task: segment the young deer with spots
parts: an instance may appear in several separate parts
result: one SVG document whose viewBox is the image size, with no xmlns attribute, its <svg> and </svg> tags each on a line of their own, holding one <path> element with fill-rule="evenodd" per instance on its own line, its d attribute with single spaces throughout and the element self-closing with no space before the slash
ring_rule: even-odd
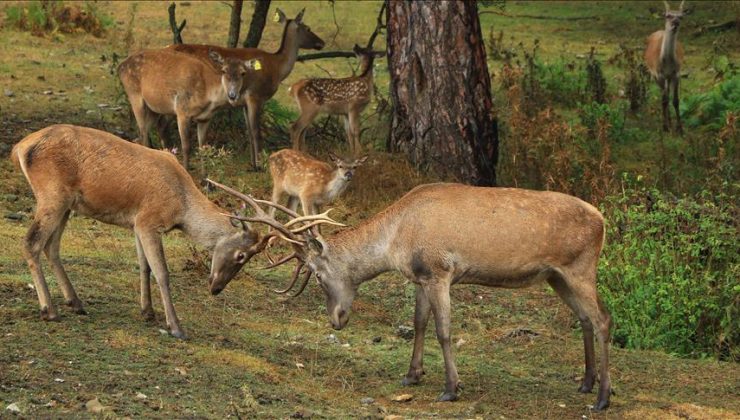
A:
<svg viewBox="0 0 740 420">
<path fill-rule="evenodd" d="M 296 211 L 299 199 L 305 215 L 313 215 L 319 213 L 320 206 L 331 202 L 343 192 L 352 178 L 357 167 L 365 162 L 367 156 L 351 161 L 345 161 L 330 153 L 330 159 L 335 164 L 334 168 L 327 163 L 317 160 L 306 154 L 293 149 L 286 149 L 273 153 L 269 158 L 269 168 L 273 183 L 272 202 L 279 203 L 284 193 L 289 196 L 287 208 Z M 274 215 L 275 208 L 271 208 L 270 216 Z"/>
<path fill-rule="evenodd" d="M 320 113 L 336 114 L 344 116 L 346 134 L 350 150 L 353 156 L 358 156 L 362 150 L 360 139 L 360 115 L 370 101 L 373 90 L 373 62 L 375 53 L 370 50 L 354 45 L 354 51 L 360 61 L 360 75 L 341 79 L 322 78 L 302 79 L 291 86 L 289 92 L 298 105 L 301 114 L 291 127 L 291 138 L 294 150 L 302 150 L 306 129 Z"/>
<path fill-rule="evenodd" d="M 522 288 L 546 281 L 577 315 L 581 322 L 585 352 L 585 372 L 579 392 L 591 392 L 597 378 L 594 342 L 594 332 L 601 349 L 600 382 L 595 410 L 608 407 L 611 391 L 609 367 L 610 316 L 598 296 L 596 281 L 598 260 L 604 241 L 604 220 L 597 208 L 574 197 L 559 193 L 507 188 L 488 188 L 451 184 L 430 184 L 417 187 L 380 213 L 352 229 L 341 231 L 329 238 L 293 235 L 288 238 L 293 242 L 295 252 L 273 266 L 297 258 L 299 262 L 290 285 L 283 293 L 291 289 L 304 266 L 309 266 L 297 295 L 303 290 L 313 272 L 328 299 L 326 305 L 332 327 L 340 330 L 347 324 L 351 307 L 359 286 L 384 272 L 397 270 L 416 285 L 415 338 L 411 364 L 402 385 L 411 385 L 419 382 L 423 373 L 424 334 L 430 314 L 434 315 L 437 337 L 442 349 L 446 374 L 445 389 L 439 400 L 448 401 L 458 399 L 459 378 L 452 351 L 450 326 L 451 316 L 450 287 L 461 282 L 492 287 Z"/>
<path fill-rule="evenodd" d="M 679 134 L 683 132 L 679 109 L 679 97 L 680 71 L 684 55 L 683 48 L 677 37 L 681 19 L 684 15 L 683 8 L 684 0 L 680 5 L 678 11 L 671 11 L 668 3 L 664 0 L 665 8 L 665 29 L 654 32 L 647 38 L 644 58 L 649 71 L 661 90 L 662 94 L 663 128 L 665 132 L 670 130 L 670 120 L 669 103 L 670 91 L 673 90 L 673 104 L 676 116 L 676 129 Z"/>
<path fill-rule="evenodd" d="M 213 254 L 208 284 L 212 294 L 218 294 L 251 257 L 264 249 L 271 235 L 259 236 L 257 232 L 245 226 L 234 227 L 226 213 L 201 193 L 188 173 L 171 153 L 147 148 L 95 129 L 65 125 L 54 125 L 31 134 L 19 142 L 12 150 L 11 158 L 29 182 L 37 202 L 34 218 L 23 243 L 23 252 L 30 269 L 41 308 L 41 317 L 46 320 L 57 320 L 59 315 L 52 301 L 41 267 L 40 254 L 45 253 L 68 305 L 78 314 L 85 314 L 83 306 L 67 276 L 59 257 L 60 241 L 71 211 L 111 224 L 134 229 L 140 273 L 142 314 L 148 319 L 154 319 L 150 290 L 150 275 L 153 270 L 159 287 L 170 333 L 175 337 L 184 338 L 170 295 L 169 276 L 162 244 L 162 235 L 174 229 L 181 230 Z"/>
<path fill-rule="evenodd" d="M 241 96 L 250 70 L 254 69 L 257 61 L 224 58 L 216 51 L 209 51 L 209 59 L 218 67 L 218 71 L 211 65 L 197 58 L 167 50 L 144 50 L 130 56 L 119 65 L 118 73 L 127 95 L 139 128 L 141 143 L 149 147 L 149 131 L 156 122 L 161 139 L 164 139 L 162 115 L 176 115 L 182 150 L 183 165 L 187 168 L 189 163 L 190 148 L 189 127 L 191 121 L 196 121 L 199 148 L 205 144 L 207 130 L 211 119 L 218 109 L 228 104 L 235 105 Z"/>
</svg>

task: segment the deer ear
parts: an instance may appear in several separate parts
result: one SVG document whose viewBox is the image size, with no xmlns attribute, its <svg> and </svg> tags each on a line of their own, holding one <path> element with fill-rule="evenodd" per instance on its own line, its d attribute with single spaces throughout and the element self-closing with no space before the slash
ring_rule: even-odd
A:
<svg viewBox="0 0 740 420">
<path fill-rule="evenodd" d="M 278 8 L 276 10 L 275 17 L 276 17 L 275 21 L 279 23 L 285 23 L 285 22 L 287 19 L 286 15 Z"/>
<path fill-rule="evenodd" d="M 366 155 L 362 157 L 356 160 L 355 160 L 354 164 L 358 166 L 363 164 L 368 158 L 368 155 Z"/>
<path fill-rule="evenodd" d="M 309 250 L 317 253 L 320 255 L 322 254 L 324 249 L 323 245 L 321 241 L 315 238 L 310 238 L 308 241 L 308 246 Z"/>
<path fill-rule="evenodd" d="M 305 8 L 303 8 L 300 13 L 296 16 L 295 21 L 298 23 L 302 23 L 302 18 L 304 14 L 305 10 Z"/>
<path fill-rule="evenodd" d="M 341 159 L 332 152 L 329 152 L 329 157 L 331 161 L 335 164 L 339 164 L 341 161 Z"/>
<path fill-rule="evenodd" d="M 215 63 L 219 65 L 223 65 L 224 64 L 224 60 L 222 56 L 216 51 L 212 49 L 209 49 L 208 52 L 209 58 Z"/>
</svg>

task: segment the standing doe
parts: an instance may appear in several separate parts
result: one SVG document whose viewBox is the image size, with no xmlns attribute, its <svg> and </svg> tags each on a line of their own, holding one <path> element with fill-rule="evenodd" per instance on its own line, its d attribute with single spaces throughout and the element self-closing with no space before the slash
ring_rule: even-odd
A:
<svg viewBox="0 0 740 420">
<path fill-rule="evenodd" d="M 664 0 L 665 8 L 665 29 L 654 32 L 647 38 L 644 56 L 647 67 L 653 78 L 661 89 L 662 95 L 663 127 L 664 131 L 670 131 L 669 95 L 671 89 L 673 93 L 673 104 L 677 120 L 676 129 L 679 133 L 683 132 L 679 109 L 679 95 L 680 71 L 684 54 L 682 45 L 677 39 L 680 20 L 684 16 L 683 7 L 684 1 L 682 0 L 678 11 L 671 11 L 668 3 Z"/>
<path fill-rule="evenodd" d="M 443 352 L 446 375 L 445 390 L 438 400 L 455 401 L 460 383 L 452 352 L 450 326 L 451 314 L 450 287 L 458 283 L 469 283 L 492 287 L 520 288 L 546 281 L 577 315 L 582 327 L 585 352 L 585 372 L 579 392 L 590 393 L 596 381 L 594 331 L 601 349 L 600 384 L 595 409 L 602 410 L 608 406 L 611 392 L 609 365 L 610 316 L 598 296 L 596 282 L 598 258 L 604 242 L 604 219 L 596 208 L 574 197 L 559 193 L 507 188 L 488 188 L 451 184 L 429 184 L 417 187 L 374 217 L 352 229 L 342 231 L 327 239 L 293 235 L 287 238 L 294 244 L 295 252 L 272 266 L 297 258 L 299 262 L 287 292 L 294 284 L 304 266 L 309 266 L 297 295 L 303 290 L 313 272 L 327 298 L 326 306 L 333 329 L 342 329 L 347 323 L 354 298 L 360 285 L 386 271 L 397 270 L 416 285 L 415 338 L 410 368 L 402 384 L 409 385 L 418 383 L 423 373 L 424 334 L 430 313 L 434 315 L 437 337 Z"/>
<path fill-rule="evenodd" d="M 257 60 L 242 60 L 222 57 L 218 52 L 209 51 L 209 59 L 219 67 L 217 71 L 213 66 L 194 57 L 167 50 L 144 50 L 130 56 L 119 65 L 118 72 L 132 108 L 139 130 L 142 145 L 149 146 L 148 134 L 152 125 L 165 115 L 176 115 L 181 142 L 184 167 L 188 167 L 190 150 L 189 127 L 191 121 L 195 120 L 197 124 L 197 133 L 199 148 L 205 144 L 207 129 L 215 111 L 229 103 L 235 105 L 241 97 L 247 76 L 247 71 L 255 68 Z M 163 140 L 163 125 L 158 123 L 157 128 Z"/>
<path fill-rule="evenodd" d="M 365 162 L 367 156 L 351 161 L 345 161 L 330 153 L 330 158 L 336 167 L 332 168 L 329 164 L 315 159 L 304 153 L 290 149 L 284 149 L 272 154 L 269 158 L 269 168 L 273 183 L 272 202 L 279 203 L 284 193 L 289 196 L 287 207 L 295 212 L 299 199 L 305 215 L 314 215 L 319 213 L 321 204 L 330 203 L 344 191 L 352 178 L 357 167 Z M 270 215 L 274 215 L 275 208 L 271 208 Z"/>
<path fill-rule="evenodd" d="M 178 338 L 184 338 L 170 295 L 168 270 L 162 243 L 162 234 L 178 228 L 213 253 L 211 269 L 208 281 L 212 295 L 219 293 L 251 257 L 263 250 L 272 235 L 260 237 L 256 231 L 232 226 L 228 215 L 201 193 L 187 172 L 169 152 L 150 149 L 121 139 L 108 133 L 93 129 L 68 125 L 54 125 L 28 135 L 13 148 L 11 158 L 29 182 L 37 201 L 34 218 L 23 243 L 24 256 L 29 266 L 39 299 L 42 320 L 56 320 L 60 317 L 53 303 L 41 268 L 40 253 L 45 253 L 68 305 L 78 314 L 85 314 L 83 307 L 59 259 L 60 240 L 71 211 L 108 223 L 134 230 L 140 273 L 142 314 L 149 320 L 154 318 L 150 289 L 150 275 L 153 271 L 159 286 L 170 334 Z"/>
<path fill-rule="evenodd" d="M 307 128 L 319 113 L 337 114 L 344 116 L 345 128 L 350 151 L 354 157 L 361 153 L 362 148 L 360 140 L 360 115 L 370 101 L 373 90 L 373 68 L 374 52 L 370 50 L 355 45 L 353 50 L 360 60 L 360 75 L 341 79 L 321 78 L 302 79 L 291 86 L 289 92 L 296 102 L 300 110 L 300 117 L 293 124 L 291 128 L 291 138 L 294 149 L 300 150 L 304 147 L 305 132 Z"/>
</svg>

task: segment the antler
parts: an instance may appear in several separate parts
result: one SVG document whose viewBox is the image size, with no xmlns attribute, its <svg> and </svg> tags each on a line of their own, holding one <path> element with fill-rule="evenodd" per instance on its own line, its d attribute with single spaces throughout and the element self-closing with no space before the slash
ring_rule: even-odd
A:
<svg viewBox="0 0 740 420">
<path fill-rule="evenodd" d="M 294 286 L 302 270 L 305 265 L 304 263 L 299 263 L 294 270 L 294 272 L 290 284 L 285 289 L 281 290 L 274 289 L 274 292 L 280 294 L 284 294 L 291 290 Z M 291 295 L 290 294 L 291 298 L 296 297 L 302 293 L 306 287 L 310 277 L 313 273 L 309 268 L 306 272 L 303 279 L 301 286 L 297 292 Z"/>
<path fill-rule="evenodd" d="M 666 12 L 670 11 L 670 7 L 667 1 L 665 0 L 663 1 L 665 6 Z"/>
</svg>

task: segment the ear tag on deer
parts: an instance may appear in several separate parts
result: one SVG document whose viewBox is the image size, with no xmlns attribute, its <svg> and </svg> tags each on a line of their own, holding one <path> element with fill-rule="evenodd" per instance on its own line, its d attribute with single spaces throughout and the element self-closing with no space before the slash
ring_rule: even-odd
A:
<svg viewBox="0 0 740 420">
<path fill-rule="evenodd" d="M 280 16 L 278 12 L 276 11 L 274 15 L 273 20 L 275 22 L 279 22 L 280 20 Z"/>
<path fill-rule="evenodd" d="M 254 65 L 254 70 L 257 71 L 261 70 L 262 68 L 261 62 L 259 60 L 255 60 Z"/>
</svg>

